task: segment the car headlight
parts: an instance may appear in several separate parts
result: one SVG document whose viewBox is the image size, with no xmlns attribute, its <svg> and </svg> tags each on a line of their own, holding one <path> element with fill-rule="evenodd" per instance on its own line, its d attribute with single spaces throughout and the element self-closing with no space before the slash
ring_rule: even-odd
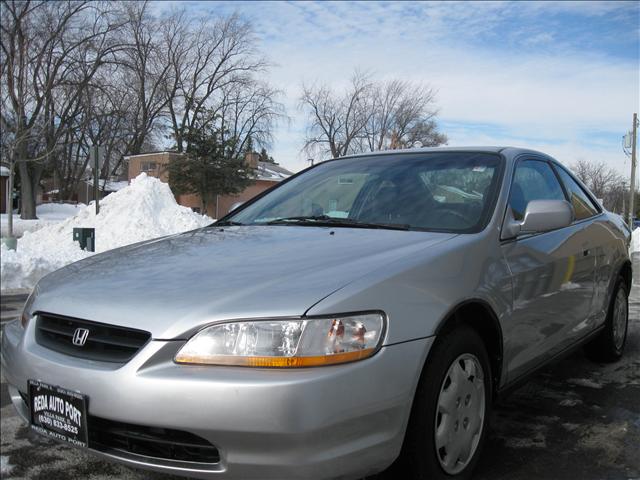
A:
<svg viewBox="0 0 640 480">
<path fill-rule="evenodd" d="M 290 368 L 332 365 L 360 360 L 372 356 L 380 348 L 386 325 L 386 318 L 381 312 L 368 313 L 320 318 L 284 319 L 274 319 L 230 322 L 213 325 L 202 330 L 195 335 L 183 346 L 175 357 L 176 363 Z"/>
<path fill-rule="evenodd" d="M 26 328 L 28 324 L 32 317 L 32 306 L 34 302 L 37 295 L 37 287 L 32 290 L 32 291 L 28 297 L 23 307 L 23 310 L 21 316 L 20 322 L 22 327 Z"/>
</svg>

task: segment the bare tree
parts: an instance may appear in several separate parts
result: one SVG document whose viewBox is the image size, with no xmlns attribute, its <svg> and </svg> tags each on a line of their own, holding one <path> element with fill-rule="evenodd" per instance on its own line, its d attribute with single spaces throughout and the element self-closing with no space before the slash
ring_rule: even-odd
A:
<svg viewBox="0 0 640 480">
<path fill-rule="evenodd" d="M 223 96 L 213 116 L 213 123 L 217 128 L 222 143 L 231 146 L 228 154 L 233 157 L 240 157 L 247 149 L 249 142 L 255 142 L 260 145 L 270 145 L 274 124 L 284 116 L 283 106 L 276 99 L 281 93 L 264 82 L 255 80 L 228 84 L 223 90 Z"/>
<path fill-rule="evenodd" d="M 71 122 L 62 139 L 59 154 L 55 155 L 52 167 L 59 192 L 59 199 L 71 199 L 78 188 L 80 181 L 88 176 L 89 160 L 89 153 L 92 145 L 101 145 L 105 152 L 105 161 L 101 177 L 108 177 L 111 166 L 118 163 L 127 150 L 133 129 L 131 112 L 136 102 L 117 84 L 110 84 L 110 69 L 95 76 L 83 95 L 78 114 Z"/>
<path fill-rule="evenodd" d="M 370 75 L 355 71 L 346 90 L 341 95 L 325 85 L 303 86 L 303 93 L 300 100 L 300 105 L 308 114 L 307 136 L 304 147 L 308 152 L 329 155 L 334 158 L 352 153 L 390 149 L 409 148 L 417 144 L 425 146 L 436 146 L 447 142 L 446 136 L 438 132 L 436 122 L 435 93 L 433 89 L 425 85 L 417 85 L 406 81 L 392 80 L 385 82 L 374 82 Z"/>
<path fill-rule="evenodd" d="M 371 82 L 369 76 L 357 71 L 352 77 L 348 87 L 342 95 L 337 94 L 327 86 L 309 86 L 303 85 L 303 91 L 300 101 L 300 106 L 308 111 L 309 123 L 307 129 L 307 136 L 304 147 L 308 152 L 318 152 L 322 155 L 328 154 L 334 158 L 356 151 L 361 151 L 361 146 L 356 140 L 365 138 L 365 129 L 374 113 L 372 103 L 374 86 Z"/>
<path fill-rule="evenodd" d="M 182 13 L 175 13 L 167 18 L 160 20 L 148 14 L 147 3 L 125 3 L 128 21 L 123 32 L 127 40 L 127 45 L 118 59 L 119 64 L 123 66 L 118 72 L 120 76 L 118 83 L 121 92 L 128 96 L 131 102 L 129 123 L 130 135 L 125 149 L 127 154 L 138 154 L 148 136 L 158 125 L 159 120 L 167 113 L 166 107 L 175 96 L 178 84 L 178 80 L 172 67 L 172 61 L 183 56 L 188 50 L 187 30 Z"/>
<path fill-rule="evenodd" d="M 624 193 L 624 179 L 617 171 L 607 165 L 603 162 L 592 162 L 582 159 L 573 164 L 571 168 L 574 173 L 589 189 L 597 198 L 603 201 L 605 207 L 612 211 L 622 211 L 622 200 Z"/>
<path fill-rule="evenodd" d="M 229 96 L 229 91 L 235 85 L 251 85 L 256 74 L 262 72 L 267 66 L 267 62 L 256 53 L 255 40 L 250 24 L 235 15 L 221 18 L 212 23 L 211 19 L 205 19 L 198 25 L 189 25 L 187 38 L 183 40 L 190 48 L 178 54 L 171 55 L 172 74 L 176 80 L 176 88 L 168 104 L 173 135 L 178 151 L 186 151 L 186 134 L 198 128 L 209 128 L 217 119 L 217 113 Z"/>
<path fill-rule="evenodd" d="M 82 94 L 101 65 L 108 61 L 121 45 L 116 35 L 111 35 L 123 25 L 121 19 L 108 3 L 92 3 L 84 1 L 39 2 L 3 0 L 1 18 L 1 63 L 2 107 L 3 124 L 8 125 L 10 116 L 15 120 L 13 154 L 21 178 L 21 218 L 36 218 L 35 205 L 36 190 L 44 168 L 43 160 L 48 160 L 55 150 L 69 125 L 69 119 L 77 115 Z"/>
<path fill-rule="evenodd" d="M 56 157 L 57 162 L 54 167 L 60 186 L 60 198 L 68 200 L 76 190 L 80 180 L 87 175 L 90 146 L 97 143 L 105 149 L 105 162 L 100 176 L 106 182 L 108 177 L 122 170 L 124 155 L 139 153 L 163 127 L 163 121 L 166 117 L 168 102 L 177 85 L 172 75 L 170 60 L 177 50 L 185 49 L 180 14 L 171 15 L 161 21 L 150 14 L 146 2 L 122 4 L 123 25 L 118 34 L 123 44 L 111 61 L 105 62 L 85 90 L 79 114 L 79 120 L 74 123 L 72 131 L 65 135 L 65 146 L 64 155 Z"/>
<path fill-rule="evenodd" d="M 435 119 L 438 112 L 435 106 L 435 90 L 425 85 L 415 85 L 410 82 L 395 79 L 379 84 L 374 91 L 374 96 L 372 100 L 373 115 L 369 117 L 363 147 L 371 151 L 388 149 L 409 148 L 418 143 L 423 146 L 437 146 L 447 142 L 447 138 L 442 134 L 438 133 Z"/>
<path fill-rule="evenodd" d="M 238 156 L 250 137 L 263 147 L 269 143 L 275 122 L 283 116 L 283 107 L 276 99 L 280 93 L 257 77 L 269 66 L 258 53 L 250 24 L 236 15 L 189 20 L 182 10 L 158 18 L 151 13 L 146 2 L 34 1 L 0 0 L 2 4 L 2 50 L 0 60 L 2 113 L 1 120 L 3 162 L 20 172 L 22 218 L 35 218 L 35 195 L 42 178 L 52 174 L 61 198 L 68 199 L 76 192 L 79 182 L 88 175 L 90 146 L 98 143 L 106 149 L 106 161 L 100 176 L 105 179 L 124 170 L 124 155 L 140 153 L 162 137 L 174 138 L 178 151 L 185 151 L 194 129 L 214 130 L 223 144 L 234 146 L 227 155 Z"/>
</svg>

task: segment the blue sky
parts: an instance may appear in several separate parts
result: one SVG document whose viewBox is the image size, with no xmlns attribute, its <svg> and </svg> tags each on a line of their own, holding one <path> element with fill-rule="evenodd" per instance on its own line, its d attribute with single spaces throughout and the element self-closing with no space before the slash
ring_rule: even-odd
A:
<svg viewBox="0 0 640 480">
<path fill-rule="evenodd" d="M 237 12 L 253 23 L 261 50 L 274 65 L 269 74 L 270 83 L 283 91 L 282 101 L 291 120 L 278 126 L 271 151 L 278 162 L 295 171 L 305 167 L 306 156 L 302 150 L 306 116 L 297 108 L 302 82 L 321 82 L 340 89 L 355 68 L 372 72 L 379 78 L 401 78 L 428 83 L 438 91 L 437 99 L 441 129 L 448 135 L 450 146 L 504 144 L 532 147 L 549 153 L 569 165 L 579 159 L 605 161 L 622 173 L 629 172 L 629 162 L 621 149 L 621 137 L 630 128 L 632 113 L 640 109 L 640 3 L 633 2 L 248 2 L 164 2 L 153 5 L 159 12 L 173 8 L 184 8 L 191 14 Z"/>
</svg>

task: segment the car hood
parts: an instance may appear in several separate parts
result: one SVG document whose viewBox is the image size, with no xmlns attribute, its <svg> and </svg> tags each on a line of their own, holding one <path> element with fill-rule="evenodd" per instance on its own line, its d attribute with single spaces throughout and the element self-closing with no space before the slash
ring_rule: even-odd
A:
<svg viewBox="0 0 640 480">
<path fill-rule="evenodd" d="M 68 266 L 49 275 L 40 282 L 34 310 L 146 330 L 156 339 L 185 338 L 205 324 L 227 319 L 300 316 L 320 300 L 369 272 L 397 259 L 451 238 L 452 234 L 374 229 L 309 227 L 303 226 L 243 226 L 239 227 L 211 227 L 138 244 L 97 255 Z"/>
</svg>

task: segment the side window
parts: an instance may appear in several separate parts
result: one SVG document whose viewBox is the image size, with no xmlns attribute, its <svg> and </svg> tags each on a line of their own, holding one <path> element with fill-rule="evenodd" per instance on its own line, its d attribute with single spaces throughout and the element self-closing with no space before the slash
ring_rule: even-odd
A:
<svg viewBox="0 0 640 480">
<path fill-rule="evenodd" d="M 511 190 L 510 197 L 510 204 L 515 220 L 523 220 L 524 214 L 527 204 L 532 200 L 565 200 L 564 192 L 548 162 L 533 160 L 525 160 L 517 165 Z"/>
<path fill-rule="evenodd" d="M 576 220 L 582 220 L 593 216 L 599 213 L 599 209 L 575 180 L 571 176 L 567 171 L 560 167 L 555 167 L 566 189 L 575 212 L 575 216 Z"/>
</svg>

